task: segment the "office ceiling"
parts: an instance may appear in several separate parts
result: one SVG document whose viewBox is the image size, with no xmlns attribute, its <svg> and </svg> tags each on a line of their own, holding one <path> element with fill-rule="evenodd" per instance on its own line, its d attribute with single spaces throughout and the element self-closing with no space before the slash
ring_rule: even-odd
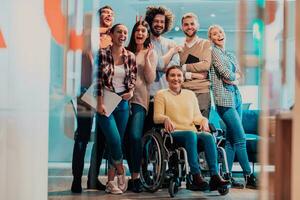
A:
<svg viewBox="0 0 300 200">
<path fill-rule="evenodd" d="M 200 29 L 206 29 L 212 24 L 219 24 L 223 26 L 227 31 L 235 31 L 238 29 L 239 7 L 242 1 L 236 0 L 221 0 L 223 1 L 215 0 L 204 0 L 206 1 L 198 0 L 131 0 L 129 4 L 136 10 L 139 15 L 144 15 L 145 9 L 148 5 L 163 5 L 168 8 L 174 13 L 176 17 L 176 21 L 174 25 L 180 27 L 181 23 L 180 21 L 183 14 L 187 12 L 193 12 L 198 15 L 200 23 Z M 256 0 L 247 0 L 249 1 L 244 1 L 247 7 L 247 12 L 245 12 L 246 18 L 246 22 L 247 26 L 246 30 L 250 31 L 252 28 L 252 24 L 257 15 L 257 11 Z"/>
</svg>

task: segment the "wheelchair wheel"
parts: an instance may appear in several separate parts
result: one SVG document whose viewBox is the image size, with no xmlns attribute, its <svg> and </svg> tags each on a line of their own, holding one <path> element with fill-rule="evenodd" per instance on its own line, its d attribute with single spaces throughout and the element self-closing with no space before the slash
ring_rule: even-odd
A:
<svg viewBox="0 0 300 200">
<path fill-rule="evenodd" d="M 229 192 L 229 188 L 218 188 L 218 191 L 220 195 L 224 195 L 223 196 L 228 194 Z"/>
<path fill-rule="evenodd" d="M 166 169 L 166 163 L 167 163 L 166 159 L 166 154 L 165 150 L 163 146 L 163 139 L 161 135 L 161 134 L 154 130 L 150 130 L 152 131 L 149 131 L 143 136 L 142 141 L 142 152 L 141 173 L 140 177 L 143 185 L 145 189 L 151 192 L 154 192 L 158 190 L 161 186 L 164 180 Z"/>
<path fill-rule="evenodd" d="M 168 192 L 169 190 L 170 197 L 173 197 L 171 198 L 175 197 L 175 196 L 178 191 L 178 187 L 176 181 L 174 181 L 173 178 L 170 182 Z"/>
</svg>

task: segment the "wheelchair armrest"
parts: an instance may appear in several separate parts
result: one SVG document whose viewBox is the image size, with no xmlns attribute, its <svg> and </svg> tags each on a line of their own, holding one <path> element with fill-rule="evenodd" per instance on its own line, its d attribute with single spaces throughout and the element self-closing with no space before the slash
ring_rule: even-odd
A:
<svg viewBox="0 0 300 200">
<path fill-rule="evenodd" d="M 220 128 L 216 128 L 213 124 L 209 123 L 209 127 L 211 131 L 211 133 L 215 135 L 216 137 L 223 136 L 224 136 L 224 131 Z"/>
<path fill-rule="evenodd" d="M 162 124 L 154 124 L 153 130 L 154 129 L 158 132 L 162 132 L 160 131 L 164 129 L 164 125 Z"/>
<path fill-rule="evenodd" d="M 207 124 L 209 125 L 210 133 L 213 134 L 217 133 L 219 130 L 220 130 L 222 129 L 217 129 L 212 123 Z M 199 125 L 195 125 L 197 130 L 200 131 L 203 131 L 201 130 L 200 130 L 200 126 Z"/>
<path fill-rule="evenodd" d="M 159 126 L 154 125 L 157 127 L 155 127 L 157 131 L 158 132 L 160 133 L 163 139 L 163 147 L 167 153 L 167 155 L 170 155 L 170 150 L 172 150 L 173 144 L 173 139 L 172 134 L 167 132 L 164 130 L 164 126 L 162 125 L 157 125 Z"/>
<path fill-rule="evenodd" d="M 171 133 L 166 132 L 164 129 L 164 124 L 154 124 L 154 125 L 153 129 L 157 132 L 161 134 L 162 138 L 164 139 L 163 142 L 166 143 L 168 139 L 170 139 L 170 143 L 173 144 L 173 136 L 172 138 Z"/>
<path fill-rule="evenodd" d="M 156 132 L 160 133 L 163 139 L 163 144 L 164 148 L 169 155 L 169 149 L 172 148 L 173 144 L 173 139 L 172 134 L 165 131 L 164 129 L 164 125 L 162 124 L 156 124 L 155 123 L 154 128 L 156 131 Z"/>
<path fill-rule="evenodd" d="M 163 131 L 163 134 L 166 135 L 162 138 L 164 138 L 164 143 L 168 142 L 166 141 L 169 140 L 171 145 L 172 143 L 173 145 L 173 138 L 171 134 L 172 133 L 170 133 Z"/>
</svg>

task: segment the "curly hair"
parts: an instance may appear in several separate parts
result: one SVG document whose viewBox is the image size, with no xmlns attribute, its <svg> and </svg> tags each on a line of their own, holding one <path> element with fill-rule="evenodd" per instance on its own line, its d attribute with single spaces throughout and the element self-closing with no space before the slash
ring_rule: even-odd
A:
<svg viewBox="0 0 300 200">
<path fill-rule="evenodd" d="M 147 21 L 151 28 L 152 26 L 153 21 L 154 17 L 158 14 L 166 16 L 165 17 L 165 28 L 163 32 L 164 33 L 170 31 L 172 29 L 174 18 L 174 16 L 171 11 L 166 8 L 161 6 L 157 7 L 153 6 L 148 6 L 146 12 L 145 20 Z"/>
</svg>

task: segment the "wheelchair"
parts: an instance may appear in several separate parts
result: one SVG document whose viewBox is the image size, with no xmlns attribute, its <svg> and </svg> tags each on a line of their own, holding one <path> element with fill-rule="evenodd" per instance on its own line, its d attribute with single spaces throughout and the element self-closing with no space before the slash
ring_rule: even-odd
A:
<svg viewBox="0 0 300 200">
<path fill-rule="evenodd" d="M 141 181 L 145 189 L 150 192 L 155 192 L 163 186 L 161 185 L 168 186 L 169 197 L 175 197 L 176 193 L 177 193 L 182 181 L 186 181 L 187 190 L 191 184 L 192 186 L 192 181 L 187 158 L 187 153 L 185 148 L 177 146 L 173 141 L 172 135 L 165 132 L 162 126 L 156 126 L 145 133 L 142 139 L 142 150 L 141 175 L 140 174 Z M 213 126 L 210 126 L 213 135 L 217 144 L 218 162 L 221 176 L 224 176 L 223 169 L 225 173 L 229 173 L 226 155 L 224 148 L 220 146 L 223 139 L 220 130 L 216 130 Z M 229 187 L 218 188 L 219 195 L 226 195 L 229 191 Z M 205 158 L 199 156 L 201 169 L 208 170 L 205 166 Z"/>
</svg>

